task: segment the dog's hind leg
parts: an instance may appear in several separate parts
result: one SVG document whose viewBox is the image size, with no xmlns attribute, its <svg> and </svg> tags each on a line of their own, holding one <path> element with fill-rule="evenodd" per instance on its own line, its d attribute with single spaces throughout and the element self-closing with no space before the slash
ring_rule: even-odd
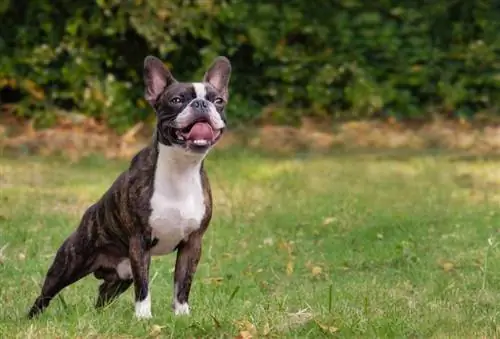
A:
<svg viewBox="0 0 500 339">
<path fill-rule="evenodd" d="M 113 271 L 106 272 L 96 272 L 95 277 L 104 279 L 104 281 L 99 287 L 99 291 L 97 299 L 95 306 L 96 309 L 100 309 L 105 306 L 118 297 L 123 293 L 130 287 L 133 282 L 133 279 L 121 279 L 117 273 Z"/>
<path fill-rule="evenodd" d="M 88 252 L 89 248 L 83 243 L 81 239 L 76 239 L 77 235 L 73 233 L 62 245 L 57 252 L 53 262 L 46 275 L 41 292 L 35 301 L 28 314 L 28 318 L 32 318 L 41 313 L 50 303 L 53 298 L 63 289 L 69 285 L 74 283 L 90 273 L 92 266 L 91 260 L 84 254 Z"/>
</svg>

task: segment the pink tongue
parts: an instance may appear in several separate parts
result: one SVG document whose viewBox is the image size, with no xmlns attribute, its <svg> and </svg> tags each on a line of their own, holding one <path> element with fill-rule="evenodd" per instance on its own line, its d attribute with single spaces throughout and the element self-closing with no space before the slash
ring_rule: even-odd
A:
<svg viewBox="0 0 500 339">
<path fill-rule="evenodd" d="M 211 127 L 208 123 L 204 123 L 200 122 L 194 125 L 185 137 L 189 140 L 212 140 L 213 138 L 213 131 Z"/>
</svg>

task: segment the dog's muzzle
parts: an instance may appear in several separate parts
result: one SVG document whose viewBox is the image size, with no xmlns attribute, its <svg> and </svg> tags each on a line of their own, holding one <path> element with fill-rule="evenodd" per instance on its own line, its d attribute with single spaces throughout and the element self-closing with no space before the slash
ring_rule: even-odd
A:
<svg viewBox="0 0 500 339">
<path fill-rule="evenodd" d="M 195 99 L 189 105 L 188 109 L 184 112 L 180 114 L 176 120 L 179 127 L 175 129 L 175 134 L 176 142 L 184 145 L 188 148 L 194 151 L 204 151 L 215 144 L 220 138 L 223 132 L 225 125 L 211 103 L 203 99 Z"/>
</svg>

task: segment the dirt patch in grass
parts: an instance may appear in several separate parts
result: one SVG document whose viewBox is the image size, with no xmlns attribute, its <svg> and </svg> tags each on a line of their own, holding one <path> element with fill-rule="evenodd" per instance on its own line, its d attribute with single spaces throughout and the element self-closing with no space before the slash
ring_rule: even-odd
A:
<svg viewBox="0 0 500 339">
<path fill-rule="evenodd" d="M 363 149 L 409 149 L 413 150 L 436 149 L 457 150 L 476 155 L 485 154 L 500 154 L 500 125 L 494 124 L 489 125 L 453 120 L 443 120 L 437 119 L 423 123 L 402 123 L 391 121 L 380 121 L 318 122 L 304 118 L 300 127 L 267 125 L 245 129 L 236 128 L 228 131 L 218 144 L 217 148 L 227 148 L 237 145 L 277 153 L 288 154 L 300 151 L 326 152 L 336 149 L 356 150 Z M 35 129 L 32 122 L 5 116 L 0 119 L 0 151 L 47 155 L 54 154 L 63 154 L 75 160 L 90 154 L 99 153 L 103 154 L 108 158 L 129 158 L 148 142 L 153 132 L 153 126 L 143 123 L 139 123 L 120 136 L 110 128 L 87 117 L 71 114 L 59 115 L 56 125 L 49 128 Z"/>
</svg>

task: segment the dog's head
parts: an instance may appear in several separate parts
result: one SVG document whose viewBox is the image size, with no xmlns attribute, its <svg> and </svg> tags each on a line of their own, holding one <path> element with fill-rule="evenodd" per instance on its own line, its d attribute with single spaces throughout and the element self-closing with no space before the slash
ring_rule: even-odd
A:
<svg viewBox="0 0 500 339">
<path fill-rule="evenodd" d="M 231 71 L 230 61 L 224 57 L 217 57 L 209 68 L 201 82 L 178 82 L 171 73 L 157 57 L 147 56 L 144 63 L 145 98 L 154 109 L 157 115 L 157 126 L 159 142 L 167 146 L 180 147 L 192 152 L 202 153 L 207 151 L 219 140 L 225 129 L 226 125 L 225 109 L 228 99 L 228 88 Z"/>
</svg>

